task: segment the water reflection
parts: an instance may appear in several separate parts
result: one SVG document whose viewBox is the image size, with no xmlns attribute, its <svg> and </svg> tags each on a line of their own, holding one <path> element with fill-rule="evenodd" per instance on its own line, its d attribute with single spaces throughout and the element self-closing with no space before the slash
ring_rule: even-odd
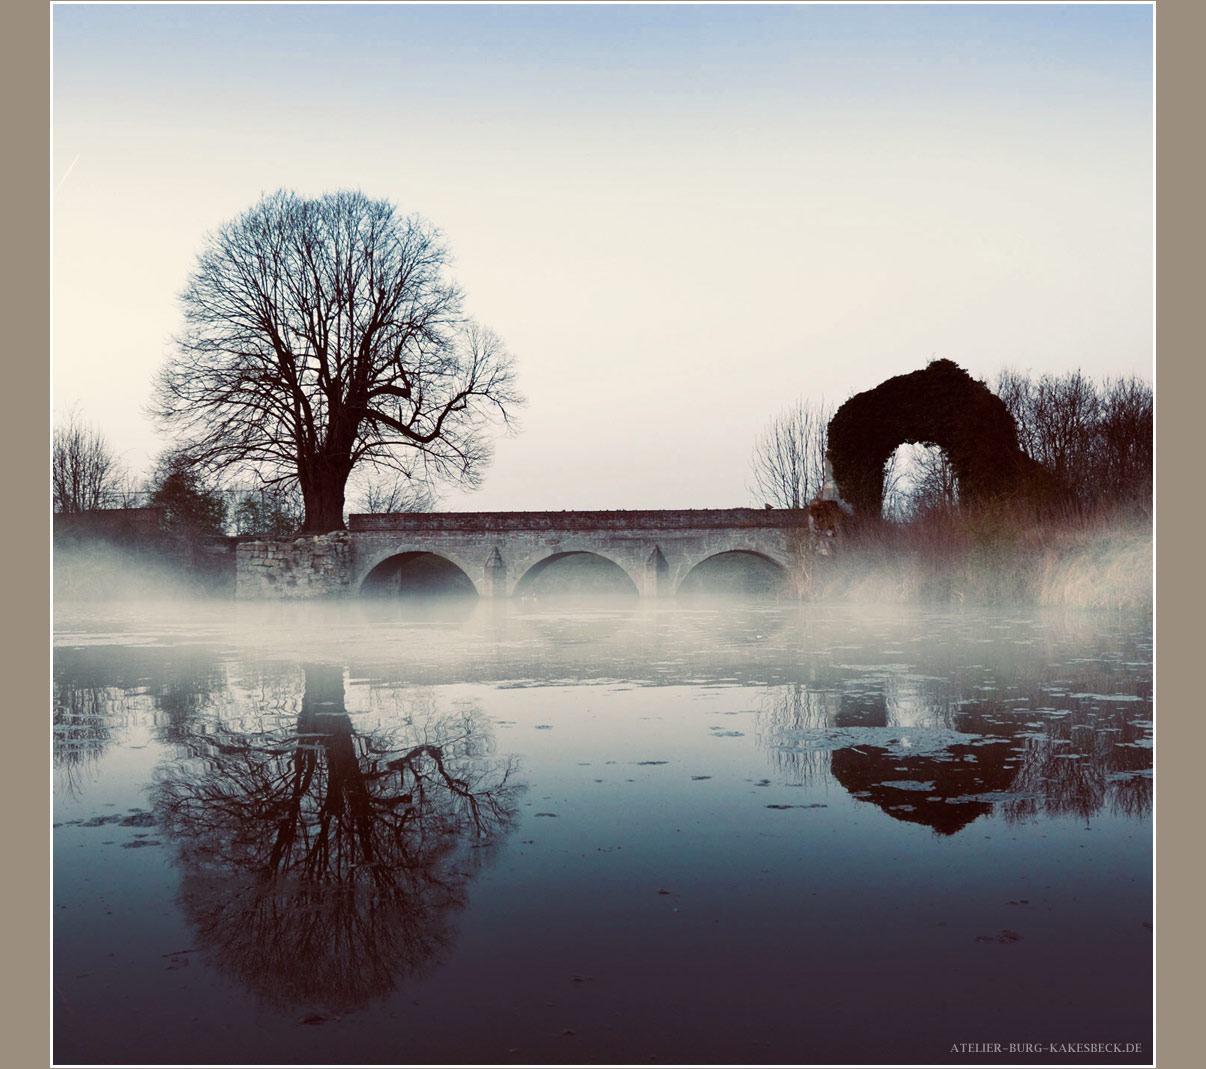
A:
<svg viewBox="0 0 1206 1069">
<path fill-rule="evenodd" d="M 1146 1043 L 1150 1000 L 1151 620 L 884 610 L 845 612 L 770 602 L 551 607 L 542 596 L 533 603 L 470 601 L 470 615 L 421 618 L 399 597 L 328 606 L 234 604 L 188 616 L 152 608 L 61 613 L 55 661 L 55 960 L 57 1061 L 75 1064 L 172 1064 L 182 1050 L 208 1063 L 343 1062 L 393 1064 L 401 1035 L 417 1063 L 491 1064 L 518 1047 L 532 1064 L 578 1060 L 618 1065 L 657 1060 L 789 1063 L 799 1056 L 802 1019 L 816 1060 L 891 1061 L 903 1034 L 918 1064 L 937 1063 L 970 1020 L 981 1035 L 1007 1021 L 1030 1020 L 1045 1034 L 1103 1035 L 1121 1019 Z M 526 797 L 494 738 L 523 754 Z M 355 1021 L 307 1028 L 359 1007 Z M 523 847 L 496 849 L 513 825 Z M 842 993 L 875 982 L 861 1003 Z M 473 882 L 490 857 L 490 880 Z M 878 1006 L 871 1030 L 862 1006 Z"/>
<path fill-rule="evenodd" d="M 678 589 L 678 595 L 685 599 L 713 599 L 717 597 L 738 597 L 756 599 L 774 598 L 787 593 L 788 576 L 782 566 L 758 553 L 746 551 L 729 551 L 719 553 L 702 561 L 685 576 Z"/>
<path fill-rule="evenodd" d="M 952 835 L 997 809 L 1012 822 L 1057 815 L 1075 815 L 1087 821 L 1100 812 L 1136 817 L 1149 815 L 1152 804 L 1152 725 L 1144 681 L 1119 672 L 1116 664 L 1084 661 L 1075 680 L 1047 683 L 1010 677 L 1007 662 L 995 663 L 990 684 L 953 685 L 953 680 L 874 669 L 864 675 L 832 664 L 816 683 L 769 687 L 759 713 L 758 740 L 787 782 L 806 784 L 828 774 L 849 793 L 903 822 L 924 824 L 941 835 Z"/>
<path fill-rule="evenodd" d="M 55 651 L 52 687 L 52 747 L 54 768 L 61 774 L 63 788 L 74 796 L 109 748 L 124 739 L 139 709 L 150 706 L 156 736 L 170 740 L 180 726 L 213 701 L 224 685 L 224 674 L 214 651 L 192 647 L 83 647 L 62 647 Z"/>
<path fill-rule="evenodd" d="M 1058 710 L 1030 726 L 1014 786 L 1016 795 L 1002 806 L 1007 817 L 1021 820 L 1041 813 L 1068 813 L 1087 819 L 1102 810 L 1132 817 L 1145 816 L 1151 812 L 1153 791 L 1151 723 L 1141 718 L 1145 710 L 1132 711 L 1129 703 L 1104 699 L 1067 710 Z"/>
<path fill-rule="evenodd" d="M 392 724 L 370 732 L 358 731 L 345 708 L 342 668 L 307 664 L 300 710 L 253 731 L 210 719 L 198 722 L 177 758 L 158 769 L 151 798 L 157 823 L 176 845 L 185 870 L 180 899 L 213 963 L 271 1002 L 293 1006 L 313 1003 L 344 1012 L 386 994 L 449 943 L 452 915 L 464 904 L 466 884 L 488 849 L 513 826 L 519 787 L 514 761 L 495 757 L 492 736 L 479 711 L 467 707 L 444 713 L 431 700 L 405 700 L 399 692 Z"/>
<path fill-rule="evenodd" d="M 373 626 L 385 626 L 396 624 L 451 626 L 464 624 L 478 609 L 477 598 L 468 596 L 433 596 L 420 593 L 394 596 L 366 597 L 355 603 L 354 608 L 361 621 Z"/>
<path fill-rule="evenodd" d="M 125 693 L 119 689 L 66 683 L 56 680 L 53 687 L 52 712 L 52 743 L 53 765 L 60 778 L 61 788 L 71 796 L 77 795 L 105 752 L 120 732 L 128 717 L 124 709 Z"/>
</svg>

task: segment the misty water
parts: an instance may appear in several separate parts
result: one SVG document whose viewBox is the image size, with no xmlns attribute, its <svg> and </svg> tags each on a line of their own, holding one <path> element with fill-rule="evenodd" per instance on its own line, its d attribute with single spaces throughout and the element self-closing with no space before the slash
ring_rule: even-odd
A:
<svg viewBox="0 0 1206 1069">
<path fill-rule="evenodd" d="M 54 670 L 54 1056 L 57 1063 L 739 1063 L 1150 1062 L 1152 1034 L 1152 656 L 1150 618 L 1012 610 L 861 609 L 761 602 L 376 601 L 317 606 L 223 602 L 56 605 Z M 1052 1054 L 1046 1044 L 1130 1043 L 1132 1053 Z M 1002 1054 L 953 1052 L 971 1043 L 1002 1043 Z"/>
</svg>

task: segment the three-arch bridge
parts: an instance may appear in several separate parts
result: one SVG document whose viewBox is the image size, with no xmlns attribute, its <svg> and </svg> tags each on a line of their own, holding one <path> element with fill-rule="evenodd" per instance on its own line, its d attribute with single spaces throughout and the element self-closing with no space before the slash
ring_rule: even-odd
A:
<svg viewBox="0 0 1206 1069">
<path fill-rule="evenodd" d="M 629 580 L 636 594 L 647 597 L 674 596 L 722 562 L 776 587 L 790 587 L 796 552 L 809 527 L 805 510 L 712 509 L 685 510 L 352 514 L 347 532 L 284 543 L 247 543 L 238 550 L 238 588 L 240 597 L 305 597 L 388 593 L 405 586 L 407 577 L 440 574 L 465 592 L 492 599 L 524 595 L 554 565 L 569 559 L 607 563 Z"/>
</svg>

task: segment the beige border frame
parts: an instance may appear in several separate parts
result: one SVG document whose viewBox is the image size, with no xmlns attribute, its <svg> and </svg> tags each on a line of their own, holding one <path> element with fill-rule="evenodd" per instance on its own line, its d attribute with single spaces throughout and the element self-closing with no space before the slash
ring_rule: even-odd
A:
<svg viewBox="0 0 1206 1069">
<path fill-rule="evenodd" d="M 1193 951 L 1201 921 L 1197 911 L 1198 802 L 1190 786 L 1201 773 L 1187 722 L 1202 715 L 1190 700 L 1189 669 L 1203 658 L 1188 583 L 1202 567 L 1191 555 L 1200 539 L 1191 510 L 1201 499 L 1200 444 L 1188 435 L 1201 421 L 1202 341 L 1193 321 L 1202 302 L 1201 131 L 1203 8 L 1191 0 L 1157 0 L 1158 183 L 1157 542 L 1157 707 L 1159 712 L 1157 814 L 1157 951 L 1158 974 L 1157 1053 L 1164 1066 L 1195 1065 L 1194 1018 L 1199 1015 L 1200 977 Z M 9 800 L 35 798 L 41 817 L 14 829 L 20 851 L 5 890 L 10 944 L 4 982 L 6 1021 L 16 1026 L 5 1045 L 10 1062 L 24 1066 L 50 1064 L 49 837 L 50 812 L 47 738 L 39 711 L 46 707 L 50 674 L 50 530 L 47 464 L 21 463 L 49 440 L 50 3 L 46 0 L 16 0 L 5 5 L 3 79 L 12 130 L 4 176 L 9 207 L 8 225 L 18 231 L 3 260 L 5 302 L 14 336 L 8 341 L 6 451 L 24 509 L 10 513 L 10 585 L 7 613 L 9 664 L 25 668 L 8 718 L 15 726 L 14 755 L 42 754 L 45 762 L 14 760 L 16 780 L 7 787 Z"/>
</svg>

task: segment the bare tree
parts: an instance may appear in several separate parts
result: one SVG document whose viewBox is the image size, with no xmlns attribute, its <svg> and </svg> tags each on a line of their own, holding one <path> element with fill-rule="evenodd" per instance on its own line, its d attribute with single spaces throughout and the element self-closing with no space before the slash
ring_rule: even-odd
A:
<svg viewBox="0 0 1206 1069">
<path fill-rule="evenodd" d="M 1043 375 L 1036 384 L 1034 394 L 1036 459 L 1062 480 L 1072 485 L 1088 485 L 1093 440 L 1099 413 L 1099 402 L 1095 386 L 1079 370 L 1062 376 Z"/>
<path fill-rule="evenodd" d="M 103 434 L 83 421 L 77 410 L 72 410 L 65 424 L 54 429 L 52 447 L 52 491 L 54 512 L 75 513 L 106 507 L 110 495 L 117 492 L 125 475 Z"/>
<path fill-rule="evenodd" d="M 1020 448 L 1034 459 L 1037 450 L 1033 400 L 1034 386 L 1029 374 L 1005 367 L 998 374 L 992 386 L 994 392 L 1003 402 L 1015 422 Z"/>
<path fill-rule="evenodd" d="M 825 461 L 830 413 L 823 401 L 816 405 L 798 400 L 769 422 L 757 439 L 753 450 L 752 463 L 755 485 L 753 489 L 763 503 L 773 507 L 798 509 L 806 507 L 821 491 L 825 481 Z"/>
<path fill-rule="evenodd" d="M 1016 421 L 1020 447 L 1058 479 L 1077 501 L 1087 504 L 1151 505 L 1153 463 L 1154 400 L 1151 385 L 1135 376 L 1106 380 L 1099 384 L 1077 371 L 1058 376 L 1047 374 L 1035 379 L 1008 368 L 997 376 L 996 391 Z"/>
<path fill-rule="evenodd" d="M 958 482 L 951 459 L 941 447 L 922 443 L 909 443 L 896 450 L 884 465 L 884 516 L 897 521 L 910 521 L 925 513 L 953 508 L 958 502 Z"/>
<path fill-rule="evenodd" d="M 1098 413 L 1097 389 L 1079 370 L 1060 376 L 1046 373 L 1036 380 L 1012 370 L 1005 370 L 998 376 L 997 391 L 1017 423 L 1019 444 L 1024 451 L 1064 483 L 1071 485 L 1084 480 Z"/>
<path fill-rule="evenodd" d="M 958 480 L 952 463 L 947 453 L 939 447 L 928 447 L 918 457 L 916 480 L 913 493 L 913 507 L 915 516 L 927 512 L 949 510 L 955 507 L 959 499 Z"/>
<path fill-rule="evenodd" d="M 1095 483 L 1100 491 L 1116 501 L 1150 508 L 1152 500 L 1154 461 L 1154 399 L 1152 386 L 1135 376 L 1106 380 L 1101 391 L 1099 410 L 1100 415 L 1095 445 Z"/>
<path fill-rule="evenodd" d="M 498 337 L 465 316 L 460 290 L 444 275 L 449 256 L 437 230 L 416 216 L 402 217 L 391 203 L 344 190 L 310 200 L 279 190 L 210 234 L 181 296 L 185 326 L 176 340 L 177 353 L 160 371 L 151 408 L 165 427 L 177 431 L 189 459 L 212 470 L 248 469 L 267 482 L 299 484 L 305 505 L 305 534 L 342 528 L 346 484 L 353 470 L 362 467 L 391 470 L 405 477 L 477 485 L 492 451 L 486 427 L 496 419 L 506 426 L 522 401 L 515 388 L 512 359 Z"/>
<path fill-rule="evenodd" d="M 882 514 L 885 518 L 899 522 L 907 519 L 909 514 L 910 496 L 909 474 L 905 446 L 895 449 L 885 462 L 883 468 Z"/>
</svg>

